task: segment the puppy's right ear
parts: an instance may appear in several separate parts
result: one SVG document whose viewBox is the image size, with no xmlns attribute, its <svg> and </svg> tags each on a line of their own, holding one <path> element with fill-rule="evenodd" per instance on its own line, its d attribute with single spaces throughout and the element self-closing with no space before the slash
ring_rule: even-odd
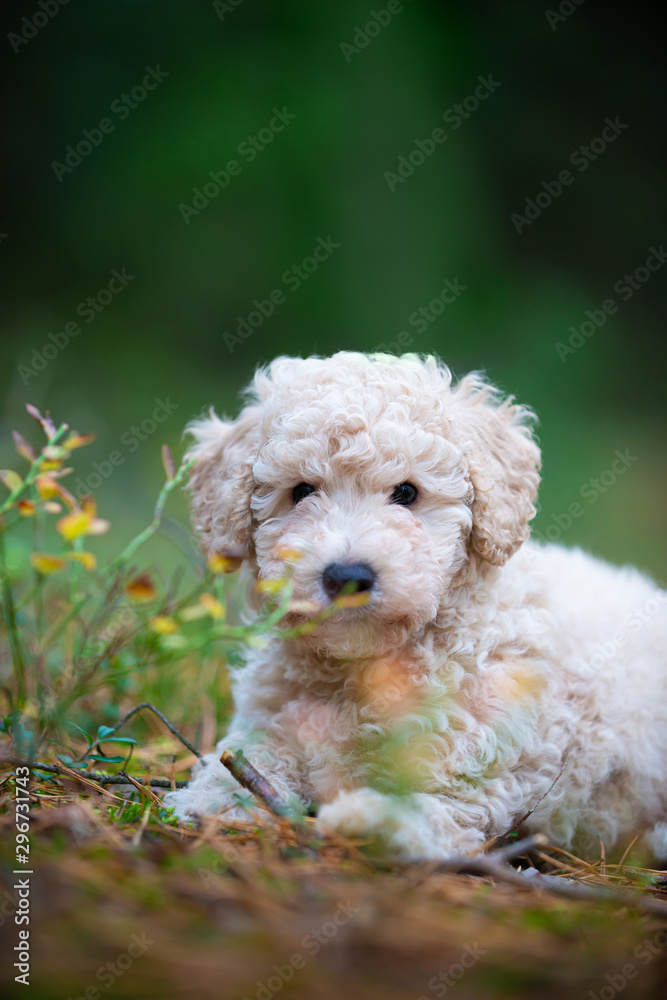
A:
<svg viewBox="0 0 667 1000">
<path fill-rule="evenodd" d="M 188 451 L 187 458 L 196 460 L 190 475 L 189 489 L 191 494 L 190 508 L 193 525 L 199 534 L 203 550 L 208 556 L 219 555 L 229 559 L 235 569 L 247 554 L 251 540 L 251 498 L 254 484 L 253 465 L 258 452 L 262 411 L 261 405 L 252 404 L 246 407 L 235 421 L 221 420 L 211 409 L 209 417 L 192 422 L 187 429 L 196 442 Z"/>
</svg>

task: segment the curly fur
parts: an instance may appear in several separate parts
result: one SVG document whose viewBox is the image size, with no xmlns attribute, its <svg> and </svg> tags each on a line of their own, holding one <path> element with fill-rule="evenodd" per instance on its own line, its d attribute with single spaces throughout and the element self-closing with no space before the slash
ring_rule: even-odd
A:
<svg viewBox="0 0 667 1000">
<path fill-rule="evenodd" d="M 475 850 L 533 808 L 568 761 L 564 772 L 525 824 L 564 846 L 586 847 L 602 838 L 607 846 L 640 824 L 657 855 L 667 855 L 667 696 L 665 592 L 633 568 L 614 568 L 575 549 L 538 545 L 528 540 L 539 479 L 540 454 L 532 433 L 533 415 L 472 373 L 454 385 L 449 370 L 435 359 L 341 352 L 330 358 L 278 358 L 255 375 L 246 407 L 234 422 L 212 416 L 193 425 L 192 515 L 206 552 L 245 558 L 252 579 L 283 576 L 285 549 L 301 553 L 292 573 L 295 599 L 325 604 L 321 572 L 330 562 L 368 563 L 378 576 L 367 606 L 339 611 L 308 635 L 255 651 L 237 676 L 232 730 L 195 770 L 187 788 L 166 796 L 181 818 L 220 813 L 234 817 L 236 783 L 218 761 L 222 748 L 240 746 L 281 793 L 319 804 L 319 827 L 353 836 L 378 836 L 397 855 L 435 857 Z M 413 508 L 390 503 L 392 489 L 405 480 L 417 485 L 420 494 Z M 304 480 L 317 490 L 294 506 L 291 490 Z"/>
</svg>

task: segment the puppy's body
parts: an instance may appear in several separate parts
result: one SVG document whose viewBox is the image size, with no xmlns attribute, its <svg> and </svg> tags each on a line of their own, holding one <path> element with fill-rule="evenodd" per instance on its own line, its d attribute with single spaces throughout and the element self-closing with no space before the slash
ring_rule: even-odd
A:
<svg viewBox="0 0 667 1000">
<path fill-rule="evenodd" d="M 218 762 L 222 748 L 239 745 L 279 790 L 318 804 L 320 826 L 356 836 L 378 835 L 396 854 L 435 857 L 475 849 L 532 809 L 560 776 L 526 823 L 563 845 L 603 838 L 608 845 L 638 824 L 646 829 L 655 853 L 667 855 L 667 688 L 665 594 L 635 570 L 613 568 L 580 552 L 525 542 L 538 481 L 539 454 L 528 427 L 530 415 L 470 376 L 453 388 L 448 370 L 434 362 L 342 353 L 330 359 L 279 360 L 255 379 L 256 398 L 233 425 L 213 418 L 196 428 L 193 514 L 209 551 L 227 552 L 246 547 L 252 573 L 268 579 L 283 574 L 285 549 L 301 554 L 292 571 L 296 599 L 324 603 L 327 568 L 348 565 L 370 568 L 367 605 L 338 612 L 311 634 L 264 649 L 239 673 L 235 690 L 236 714 L 229 734 L 197 770 L 189 787 L 168 797 L 182 818 L 234 808 L 237 785 Z M 416 486 L 417 499 L 408 506 L 395 499 L 398 484 Z M 294 503 L 292 488 L 305 482 L 314 490 Z"/>
</svg>

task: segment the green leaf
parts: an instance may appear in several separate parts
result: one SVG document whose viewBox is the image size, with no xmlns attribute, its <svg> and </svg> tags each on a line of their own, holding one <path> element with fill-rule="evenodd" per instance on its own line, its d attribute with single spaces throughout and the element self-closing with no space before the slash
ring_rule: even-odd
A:
<svg viewBox="0 0 667 1000">
<path fill-rule="evenodd" d="M 93 746 L 93 739 L 86 731 L 76 724 L 68 721 L 66 724 L 78 730 L 85 737 L 87 741 L 89 746 Z"/>
<path fill-rule="evenodd" d="M 34 462 L 37 456 L 34 450 L 17 431 L 12 431 L 12 435 L 17 453 L 28 460 L 30 462 Z"/>
<path fill-rule="evenodd" d="M 101 740 L 98 736 L 98 742 L 113 742 L 125 744 L 136 745 L 138 741 L 130 737 L 112 736 L 107 737 L 103 737 Z"/>
<path fill-rule="evenodd" d="M 124 756 L 109 756 L 93 754 L 89 754 L 87 758 L 89 761 L 100 762 L 107 764 L 123 763 L 126 759 Z"/>
<path fill-rule="evenodd" d="M 85 762 L 78 762 L 73 760 L 70 756 L 65 754 L 61 755 L 57 755 L 58 759 L 68 767 L 75 770 L 81 769 L 82 770 L 87 769 L 89 763 Z"/>
<path fill-rule="evenodd" d="M 102 725 L 99 725 L 97 733 L 97 739 L 98 741 L 105 738 L 110 734 L 114 732 L 114 727 L 110 727 Z"/>
<path fill-rule="evenodd" d="M 19 474 L 12 470 L 0 470 L 0 480 L 10 491 L 12 493 L 21 488 L 23 484 L 23 480 Z"/>
<path fill-rule="evenodd" d="M 35 769 L 33 773 L 40 781 L 44 781 L 55 782 L 58 776 L 50 772 L 46 772 L 39 769 Z"/>
<path fill-rule="evenodd" d="M 176 473 L 176 468 L 173 455 L 168 445 L 164 444 L 162 446 L 161 453 L 162 461 L 167 480 L 171 482 L 174 478 Z"/>
<path fill-rule="evenodd" d="M 51 419 L 48 410 L 44 416 L 40 412 L 36 407 L 31 404 L 26 403 L 25 407 L 28 413 L 39 423 L 49 440 L 56 434 L 56 428 Z"/>
</svg>

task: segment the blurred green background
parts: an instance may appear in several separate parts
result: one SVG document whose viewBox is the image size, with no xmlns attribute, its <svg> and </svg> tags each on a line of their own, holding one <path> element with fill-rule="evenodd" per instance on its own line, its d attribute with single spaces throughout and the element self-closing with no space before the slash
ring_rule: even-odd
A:
<svg viewBox="0 0 667 1000">
<path fill-rule="evenodd" d="M 633 561 L 665 580 L 665 469 L 662 433 L 665 391 L 664 272 L 642 272 L 630 296 L 624 283 L 665 237 L 662 154 L 665 86 L 662 41 L 650 7 L 563 3 L 548 10 L 537 4 L 405 2 L 315 4 L 307 1 L 77 0 L 58 9 L 57 0 L 6 5 L 3 45 L 4 205 L 0 218 L 2 277 L 1 464 L 18 466 L 7 443 L 12 426 L 34 437 L 23 403 L 29 401 L 99 438 L 79 456 L 78 472 L 124 540 L 147 520 L 161 479 L 159 452 L 163 440 L 179 451 L 182 427 L 206 405 L 236 413 L 238 391 L 258 364 L 280 353 L 305 354 L 403 344 L 415 351 L 438 353 L 459 375 L 475 367 L 538 411 L 544 456 L 544 481 L 536 529 L 543 535 L 588 547 L 615 562 Z M 563 360 L 557 348 L 610 298 L 619 309 Z M 134 276 L 89 323 L 76 308 L 109 284 L 112 269 Z M 285 296 L 247 339 L 230 345 L 229 334 L 278 288 Z M 296 287 L 285 273 L 311 255 L 319 237 L 341 245 Z M 226 186 L 195 214 L 183 209 L 233 159 L 239 164 Z M 408 319 L 440 294 L 445 278 L 466 289 L 426 323 Z M 419 162 L 416 146 L 440 127 L 447 137 Z M 487 99 L 455 109 L 490 75 L 495 84 Z M 601 152 L 606 117 L 627 127 Z M 540 213 L 529 225 L 512 223 L 539 194 Z M 386 180 L 412 152 L 413 168 L 402 182 Z M 620 475 L 611 471 L 617 449 L 636 458 Z M 295 116 L 281 131 L 267 132 L 276 110 Z M 592 150 L 585 171 L 569 159 L 582 144 Z M 52 346 L 73 321 L 82 331 L 62 348 Z M 573 179 L 556 198 L 554 181 L 568 168 Z M 162 423 L 152 421 L 158 399 L 171 411 Z M 568 525 L 567 507 L 578 501 L 583 512 Z"/>
</svg>

